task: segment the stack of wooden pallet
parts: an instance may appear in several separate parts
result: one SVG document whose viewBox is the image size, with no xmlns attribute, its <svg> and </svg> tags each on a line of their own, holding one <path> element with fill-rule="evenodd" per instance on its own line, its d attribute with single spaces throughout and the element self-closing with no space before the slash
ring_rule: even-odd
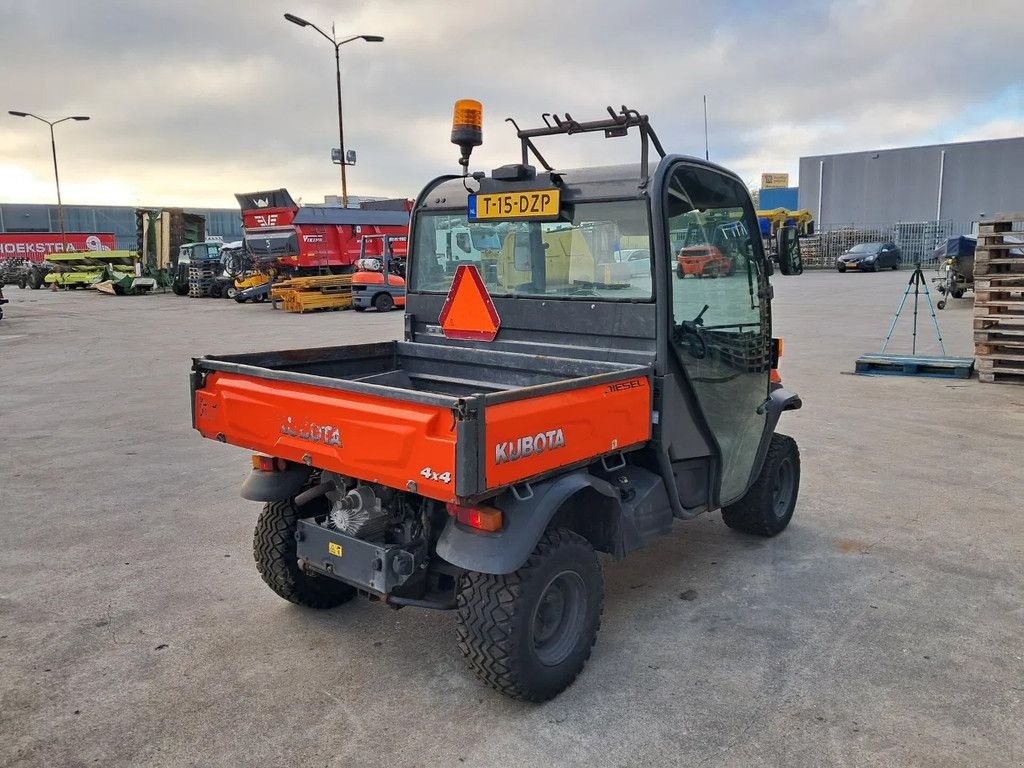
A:
<svg viewBox="0 0 1024 768">
<path fill-rule="evenodd" d="M 980 381 L 1024 384 L 1024 213 L 1015 215 L 1001 215 L 980 224 L 975 260 L 975 297 L 974 324 L 975 350 Z"/>
<path fill-rule="evenodd" d="M 300 277 L 275 283 L 271 291 L 272 301 L 287 311 L 301 313 L 314 310 L 335 310 L 348 309 L 352 306 L 351 287 L 351 275 L 326 275 L 322 276 Z"/>
</svg>

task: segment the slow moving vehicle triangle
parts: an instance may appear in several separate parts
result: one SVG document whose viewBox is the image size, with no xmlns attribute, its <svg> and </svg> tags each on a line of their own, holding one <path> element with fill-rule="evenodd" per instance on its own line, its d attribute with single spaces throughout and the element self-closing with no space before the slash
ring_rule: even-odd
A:
<svg viewBox="0 0 1024 768">
<path fill-rule="evenodd" d="M 439 323 L 446 338 L 491 341 L 495 338 L 500 325 L 500 320 L 489 294 L 476 267 L 472 265 L 460 265 L 457 269 L 452 285 L 439 317 Z"/>
</svg>

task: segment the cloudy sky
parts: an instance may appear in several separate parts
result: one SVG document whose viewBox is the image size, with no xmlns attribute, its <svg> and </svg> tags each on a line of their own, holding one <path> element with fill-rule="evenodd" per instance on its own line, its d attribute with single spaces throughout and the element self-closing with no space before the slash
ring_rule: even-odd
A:
<svg viewBox="0 0 1024 768">
<path fill-rule="evenodd" d="M 8 108 L 51 117 L 86 113 L 92 120 L 57 126 L 64 201 L 91 204 L 235 206 L 233 193 L 283 186 L 310 204 L 339 191 L 338 173 L 328 154 L 337 143 L 333 50 L 316 32 L 286 23 L 281 14 L 291 12 L 328 28 L 336 21 L 339 37 L 366 33 L 386 36 L 383 44 L 356 42 L 342 48 L 346 146 L 359 152 L 358 166 L 350 170 L 349 193 L 412 197 L 429 177 L 456 169 L 457 150 L 448 140 L 451 103 L 458 97 L 479 98 L 485 105 L 485 144 L 474 156 L 474 167 L 487 169 L 515 159 L 516 143 L 505 116 L 531 126 L 542 112 L 569 112 L 578 119 L 600 117 L 606 104 L 627 104 L 648 113 L 669 151 L 703 155 L 702 94 L 708 94 L 711 158 L 738 171 L 753 187 L 762 171 L 796 173 L 800 155 L 1024 135 L 1024 3 L 1019 0 L 911 0 L 759 1 L 621 0 L 141 0 L 0 0 L 0 34 L 4 111 L 0 120 L 0 202 L 49 202 L 53 199 L 50 149 L 45 125 L 5 115 Z M 541 145 L 554 165 L 600 164 L 636 158 L 634 142 L 553 138 Z"/>
</svg>

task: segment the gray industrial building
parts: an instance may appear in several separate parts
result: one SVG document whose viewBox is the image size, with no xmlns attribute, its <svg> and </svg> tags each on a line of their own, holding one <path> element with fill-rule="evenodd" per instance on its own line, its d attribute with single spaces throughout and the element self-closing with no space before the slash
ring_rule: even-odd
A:
<svg viewBox="0 0 1024 768">
<path fill-rule="evenodd" d="M 118 249 L 131 250 L 136 249 L 136 208 L 126 206 L 104 206 L 64 205 L 65 232 L 111 233 L 115 235 Z M 0 203 L 0 233 L 43 233 L 60 231 L 57 206 L 44 204 L 24 204 Z M 227 242 L 241 239 L 241 216 L 238 208 L 222 209 L 186 208 L 187 212 L 203 215 L 206 219 L 206 230 L 208 235 L 222 237 Z"/>
<path fill-rule="evenodd" d="M 819 229 L 825 231 L 841 226 L 884 227 L 903 222 L 952 222 L 952 229 L 964 229 L 987 216 L 1024 210 L 1024 137 L 805 157 L 799 160 L 799 206 L 813 212 Z"/>
</svg>

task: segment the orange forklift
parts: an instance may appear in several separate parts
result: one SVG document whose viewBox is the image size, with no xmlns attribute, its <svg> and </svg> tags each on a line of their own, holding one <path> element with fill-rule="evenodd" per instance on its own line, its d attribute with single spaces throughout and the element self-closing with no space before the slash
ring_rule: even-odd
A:
<svg viewBox="0 0 1024 768">
<path fill-rule="evenodd" d="M 351 288 L 353 310 L 360 312 L 372 307 L 379 312 L 388 312 L 397 307 L 402 309 L 405 305 L 406 287 L 405 281 L 401 274 L 400 262 L 396 260 L 396 250 L 405 251 L 407 238 L 384 234 L 364 235 L 360 243 L 360 257 L 356 264 L 357 270 L 352 276 Z M 368 252 L 380 250 L 380 256 L 368 257 Z M 380 240 L 376 247 L 370 248 L 372 241 Z M 396 244 L 401 246 L 400 250 L 395 248 Z"/>
<path fill-rule="evenodd" d="M 396 608 L 407 606 L 455 611 L 457 645 L 478 677 L 503 694 L 531 701 L 549 700 L 573 682 L 589 657 L 600 626 L 604 586 L 597 552 L 618 559 L 672 531 L 673 522 L 720 510 L 726 525 L 744 534 L 772 537 L 787 528 L 797 503 L 801 459 L 794 439 L 775 432 L 781 414 L 802 407 L 777 376 L 782 343 L 771 335 L 771 261 L 764 252 L 750 195 L 738 175 L 695 157 L 666 154 L 646 115 L 625 107 L 593 122 L 546 114 L 540 127 L 517 130 L 522 157 L 489 173 L 468 171 L 472 149 L 482 143 L 482 109 L 478 101 L 457 101 L 451 139 L 461 150 L 462 172 L 428 182 L 413 209 L 408 256 L 404 341 L 197 358 L 191 373 L 193 425 L 203 437 L 253 450 L 251 474 L 240 491 L 243 498 L 263 504 L 253 540 L 257 570 L 270 588 L 286 600 L 315 609 L 332 608 L 360 596 Z M 672 244 L 691 226 L 706 226 L 705 243 L 723 215 L 737 221 L 734 269 L 714 281 L 678 278 Z M 610 139 L 640 134 L 639 164 L 561 170 L 548 163 L 537 141 L 598 132 Z M 477 229 L 500 232 L 513 267 L 502 271 L 484 258 L 449 271 L 436 249 L 440 237 Z M 649 273 L 603 276 L 592 264 L 617 262 L 623 250 L 643 247 L 651 253 Z M 557 254 L 544 247 L 553 232 L 564 232 Z M 784 254 L 778 269 L 787 274 L 792 268 Z M 598 223 L 602 238 L 584 237 Z"/>
</svg>

